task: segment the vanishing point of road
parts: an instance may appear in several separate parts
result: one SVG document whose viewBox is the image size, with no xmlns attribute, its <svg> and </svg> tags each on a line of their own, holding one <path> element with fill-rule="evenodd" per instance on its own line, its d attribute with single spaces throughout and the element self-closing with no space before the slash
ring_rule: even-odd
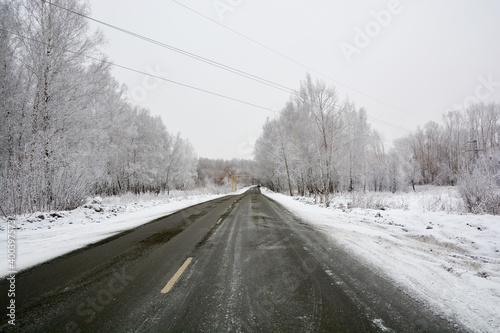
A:
<svg viewBox="0 0 500 333">
<path fill-rule="evenodd" d="M 260 188 L 253 188 L 243 194 L 227 196 L 188 208 L 78 250 L 20 273 L 16 278 L 16 326 L 8 325 L 6 317 L 2 319 L 0 331 L 39 332 L 461 332 L 465 330 L 444 319 L 359 261 L 316 229 L 297 218 L 277 203 L 260 193 Z M 5 279 L 0 282 L 1 305 L 5 312 L 8 284 Z"/>
</svg>

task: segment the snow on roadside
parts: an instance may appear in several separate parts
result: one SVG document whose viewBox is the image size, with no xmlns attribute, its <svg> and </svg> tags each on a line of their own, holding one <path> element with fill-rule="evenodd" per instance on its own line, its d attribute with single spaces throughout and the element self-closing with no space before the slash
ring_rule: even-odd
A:
<svg viewBox="0 0 500 333">
<path fill-rule="evenodd" d="M 392 279 L 394 283 L 408 291 L 415 297 L 424 301 L 443 316 L 459 321 L 471 331 L 480 332 L 500 332 L 500 217 L 487 215 L 455 214 L 439 211 L 435 212 L 422 209 L 407 196 L 407 202 L 402 209 L 392 209 L 380 210 L 353 208 L 324 208 L 305 198 L 294 198 L 262 189 L 263 193 L 281 204 L 287 209 L 329 236 L 335 242 L 360 259 L 371 264 L 375 271 Z"/>
<path fill-rule="evenodd" d="M 131 229 L 184 208 L 221 197 L 227 194 L 196 194 L 192 193 L 175 193 L 168 197 L 150 200 L 154 197 L 98 198 L 89 199 L 85 205 L 74 210 L 32 214 L 28 216 L 17 217 L 15 221 L 16 253 L 16 270 L 20 271 L 86 246 L 112 236 L 120 232 Z M 8 269 L 6 219 L 0 219 L 0 232 L 5 235 L 0 240 L 0 278 L 6 277 Z M 249 189 L 244 188 L 232 193 L 233 195 L 240 194 Z"/>
</svg>

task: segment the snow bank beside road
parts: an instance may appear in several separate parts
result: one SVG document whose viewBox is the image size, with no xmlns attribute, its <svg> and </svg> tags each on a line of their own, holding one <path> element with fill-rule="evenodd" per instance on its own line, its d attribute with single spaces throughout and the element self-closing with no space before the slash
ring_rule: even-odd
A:
<svg viewBox="0 0 500 333">
<path fill-rule="evenodd" d="M 472 331 L 481 332 L 496 332 L 500 331 L 500 240 L 500 217 L 484 215 L 455 215 L 444 212 L 432 212 L 408 208 L 416 205 L 411 201 L 404 209 L 377 210 L 356 208 L 343 210 L 317 206 L 305 198 L 293 198 L 262 189 L 263 193 L 281 204 L 290 211 L 330 236 L 332 240 L 362 260 L 368 262 L 377 273 L 384 274 L 415 297 L 424 301 L 444 316 L 460 322 Z"/>
<path fill-rule="evenodd" d="M 17 217 L 15 221 L 16 253 L 16 270 L 20 271 L 86 246 L 104 239 L 123 231 L 131 229 L 184 208 L 221 197 L 227 194 L 195 194 L 191 192 L 187 196 L 180 192 L 167 197 L 151 200 L 153 197 L 130 197 L 94 198 L 83 206 L 71 211 L 63 211 L 47 213 L 38 213 L 27 216 Z M 0 241 L 0 277 L 5 277 L 8 270 L 6 224 L 4 219 L 0 219 L 0 232 L 5 235 Z M 249 188 L 230 193 L 234 195 L 244 193 Z"/>
</svg>

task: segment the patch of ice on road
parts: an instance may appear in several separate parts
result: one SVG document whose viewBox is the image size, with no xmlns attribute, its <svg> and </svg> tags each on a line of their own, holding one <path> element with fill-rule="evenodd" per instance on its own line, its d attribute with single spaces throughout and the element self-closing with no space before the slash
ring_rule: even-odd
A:
<svg viewBox="0 0 500 333">
<path fill-rule="evenodd" d="M 381 319 L 375 319 L 372 321 L 375 326 L 383 332 L 394 332 L 393 330 L 385 326 L 383 320 Z"/>
</svg>

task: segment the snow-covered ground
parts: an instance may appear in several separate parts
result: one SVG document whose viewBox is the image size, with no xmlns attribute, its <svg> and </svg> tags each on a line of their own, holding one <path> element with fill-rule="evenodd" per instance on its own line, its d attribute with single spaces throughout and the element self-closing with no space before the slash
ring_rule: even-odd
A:
<svg viewBox="0 0 500 333">
<path fill-rule="evenodd" d="M 32 214 L 25 216 L 19 216 L 11 222 L 15 224 L 16 252 L 15 270 L 20 271 L 109 237 L 126 230 L 131 229 L 160 217 L 173 213 L 184 208 L 220 197 L 226 194 L 210 194 L 203 190 L 186 192 L 179 191 L 160 196 L 148 195 L 135 196 L 131 194 L 118 197 L 97 198 L 89 199 L 85 205 L 74 210 Z M 0 277 L 5 277 L 9 268 L 8 262 L 7 225 L 4 217 L 0 222 L 0 233 L 4 235 L 0 240 Z M 249 188 L 244 188 L 230 194 L 241 194 Z"/>
<path fill-rule="evenodd" d="M 375 271 L 392 279 L 394 283 L 411 292 L 413 296 L 424 301 L 443 316 L 457 320 L 474 332 L 500 332 L 500 216 L 466 214 L 456 188 L 419 188 L 417 193 L 346 195 L 335 197 L 330 208 L 314 205 L 313 200 L 306 198 L 294 198 L 264 190 L 264 194 L 280 203 L 290 211 L 328 235 L 335 242 L 363 261 L 368 262 Z M 352 207 L 373 207 L 377 209 Z"/>
</svg>

